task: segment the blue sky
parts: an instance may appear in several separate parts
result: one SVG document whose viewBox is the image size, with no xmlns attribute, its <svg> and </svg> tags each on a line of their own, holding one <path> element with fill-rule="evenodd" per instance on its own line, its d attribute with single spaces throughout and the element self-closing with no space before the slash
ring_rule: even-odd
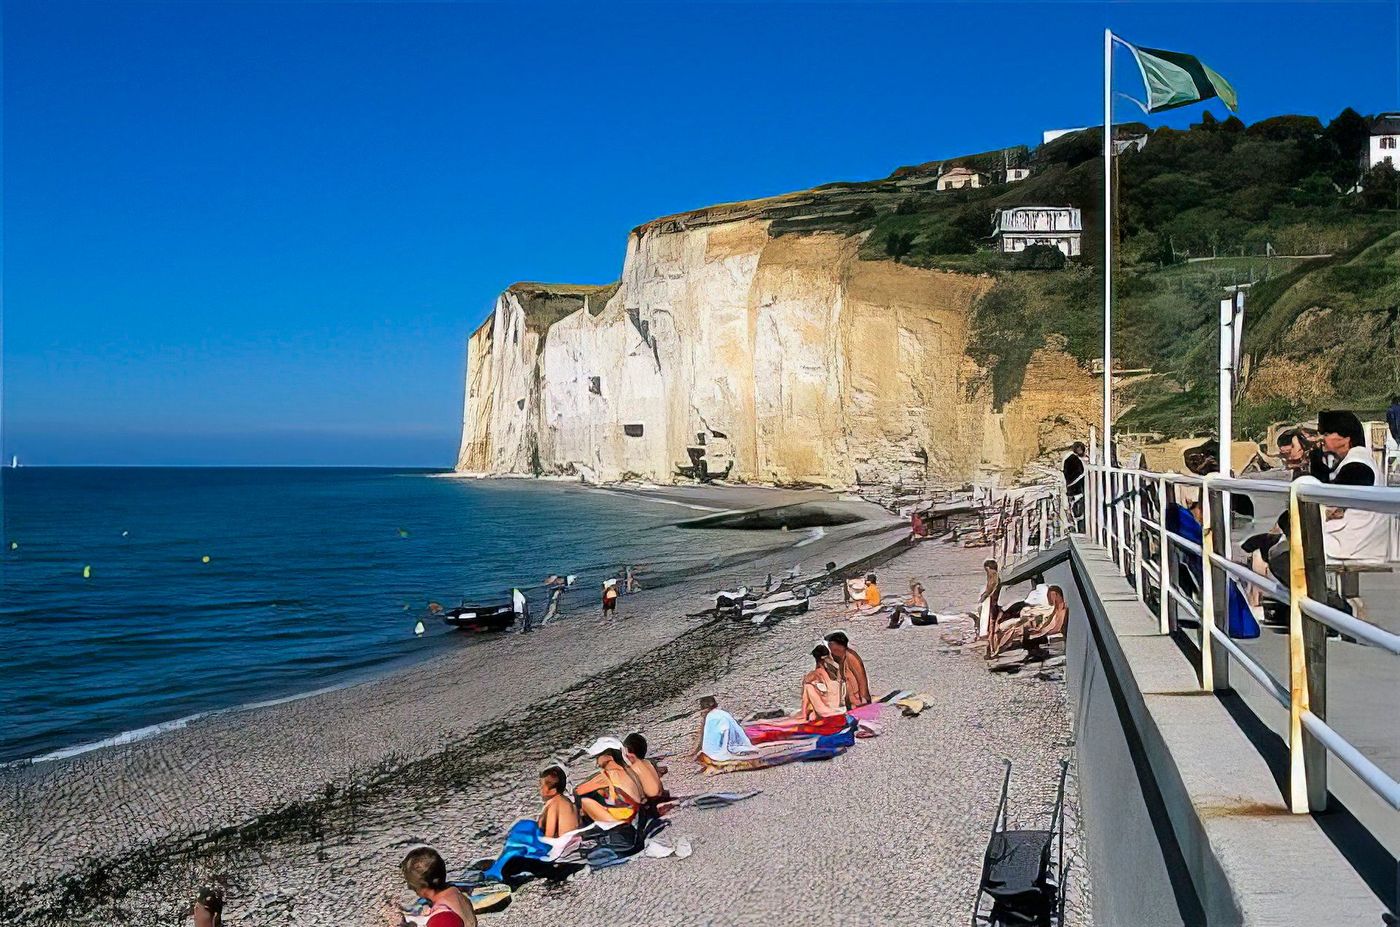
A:
<svg viewBox="0 0 1400 927">
<path fill-rule="evenodd" d="M 1397 3 L 648 4 L 68 2 L 48 0 L 4 4 L 4 451 L 36 464 L 330 464 L 451 465 L 458 437 L 465 341 L 501 289 L 517 279 L 602 283 L 617 278 L 628 229 L 659 214 L 839 180 L 881 177 L 898 165 L 1037 140 L 1042 130 L 1099 120 L 1102 28 L 1108 24 L 1131 41 L 1196 53 L 1235 83 L 1246 122 L 1287 111 L 1330 117 L 1348 104 L 1365 113 L 1400 108 Z"/>
</svg>

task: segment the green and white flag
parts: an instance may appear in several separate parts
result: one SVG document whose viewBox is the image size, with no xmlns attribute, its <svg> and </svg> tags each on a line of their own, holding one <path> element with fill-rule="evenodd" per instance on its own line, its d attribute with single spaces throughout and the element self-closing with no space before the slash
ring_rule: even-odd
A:
<svg viewBox="0 0 1400 927">
<path fill-rule="evenodd" d="M 1147 104 L 1139 104 L 1148 113 L 1163 111 L 1217 97 L 1232 111 L 1237 111 L 1237 94 L 1226 79 L 1192 55 L 1182 53 L 1136 46 L 1119 39 L 1134 55 L 1146 86 L 1148 95 Z"/>
</svg>

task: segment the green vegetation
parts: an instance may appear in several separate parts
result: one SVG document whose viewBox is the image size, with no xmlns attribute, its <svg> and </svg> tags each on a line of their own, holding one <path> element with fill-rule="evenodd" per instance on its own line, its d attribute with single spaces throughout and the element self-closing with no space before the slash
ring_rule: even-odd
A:
<svg viewBox="0 0 1400 927">
<path fill-rule="evenodd" d="M 1348 109 L 1325 126 L 1314 117 L 1278 116 L 1247 126 L 1235 117 L 1219 122 L 1208 113 L 1189 130 L 1120 125 L 1119 138 L 1147 136 L 1141 150 L 1130 148 L 1118 158 L 1115 346 L 1122 367 L 1150 369 L 1155 374 L 1125 389 L 1124 427 L 1179 435 L 1207 431 L 1215 421 L 1217 306 L 1226 286 L 1249 283 L 1244 390 L 1237 417 L 1243 435 L 1259 436 L 1274 421 L 1308 414 L 1333 401 L 1373 410 L 1400 382 L 1396 319 L 1400 296 L 1400 175 L 1386 163 L 1361 176 L 1370 121 Z M 869 232 L 861 256 L 941 269 L 993 274 L 998 281 L 975 308 L 970 354 L 988 369 L 998 404 L 1017 395 L 1030 353 L 1053 339 L 1085 365 L 1101 356 L 1101 132 L 1088 130 L 1056 139 L 1031 155 L 1032 175 L 1021 182 L 945 192 L 905 191 L 896 204 L 847 225 Z M 1003 256 L 989 251 L 993 211 L 1015 205 L 1073 205 L 1083 214 L 1082 256 L 1060 271 L 1046 254 Z M 895 174 L 907 180 L 923 168 L 905 168 Z"/>
</svg>

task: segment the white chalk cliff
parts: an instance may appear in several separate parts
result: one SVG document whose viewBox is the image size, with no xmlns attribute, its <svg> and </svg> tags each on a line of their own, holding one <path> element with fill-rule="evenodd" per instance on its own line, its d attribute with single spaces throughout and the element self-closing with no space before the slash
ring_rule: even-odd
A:
<svg viewBox="0 0 1400 927">
<path fill-rule="evenodd" d="M 971 310 L 993 278 L 928 270 L 857 256 L 864 236 L 818 227 L 795 230 L 777 223 L 812 206 L 823 195 L 815 192 L 668 217 L 632 231 L 619 284 L 600 287 L 516 283 L 497 298 L 494 311 L 470 338 L 459 471 L 488 474 L 577 474 L 598 482 L 633 477 L 669 482 L 697 457 L 734 480 L 839 486 L 904 478 L 963 480 L 993 472 L 1009 474 L 1086 431 L 1097 401 L 1095 380 L 1054 344 L 1032 357 L 1019 396 L 995 410 L 985 372 L 966 355 Z"/>
</svg>

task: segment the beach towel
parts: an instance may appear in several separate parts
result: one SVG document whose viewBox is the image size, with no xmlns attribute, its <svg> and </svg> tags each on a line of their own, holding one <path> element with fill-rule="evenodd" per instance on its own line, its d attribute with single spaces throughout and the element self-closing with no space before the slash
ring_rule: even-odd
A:
<svg viewBox="0 0 1400 927">
<path fill-rule="evenodd" d="M 795 762 L 821 761 L 838 756 L 854 745 L 857 728 L 860 722 L 854 718 L 848 718 L 846 726 L 839 732 L 792 744 L 768 744 L 779 749 L 768 751 L 758 751 L 754 755 L 732 760 L 717 760 L 702 753 L 699 759 L 707 774 L 712 775 L 770 768 Z"/>
<path fill-rule="evenodd" d="M 721 762 L 735 760 L 754 752 L 754 746 L 746 734 L 743 727 L 732 715 L 720 708 L 714 708 L 709 711 L 705 718 L 702 740 L 702 753 L 712 760 Z"/>
<path fill-rule="evenodd" d="M 690 804 L 698 808 L 706 809 L 724 807 L 760 794 L 762 790 L 753 790 L 745 792 L 716 792 L 708 793 L 682 800 L 682 804 Z"/>
<path fill-rule="evenodd" d="M 555 848 L 545 840 L 536 821 L 531 819 L 523 819 L 516 822 L 508 833 L 503 850 L 496 860 L 485 872 L 485 877 L 490 880 L 499 881 L 503 879 L 505 865 L 513 858 L 520 857 L 544 861 L 548 859 Z"/>
<path fill-rule="evenodd" d="M 814 720 L 796 719 L 786 719 L 756 723 L 745 726 L 744 730 L 751 743 L 756 745 L 770 742 L 808 738 L 838 733 L 846 726 L 848 719 L 846 715 L 840 714 Z"/>
</svg>

